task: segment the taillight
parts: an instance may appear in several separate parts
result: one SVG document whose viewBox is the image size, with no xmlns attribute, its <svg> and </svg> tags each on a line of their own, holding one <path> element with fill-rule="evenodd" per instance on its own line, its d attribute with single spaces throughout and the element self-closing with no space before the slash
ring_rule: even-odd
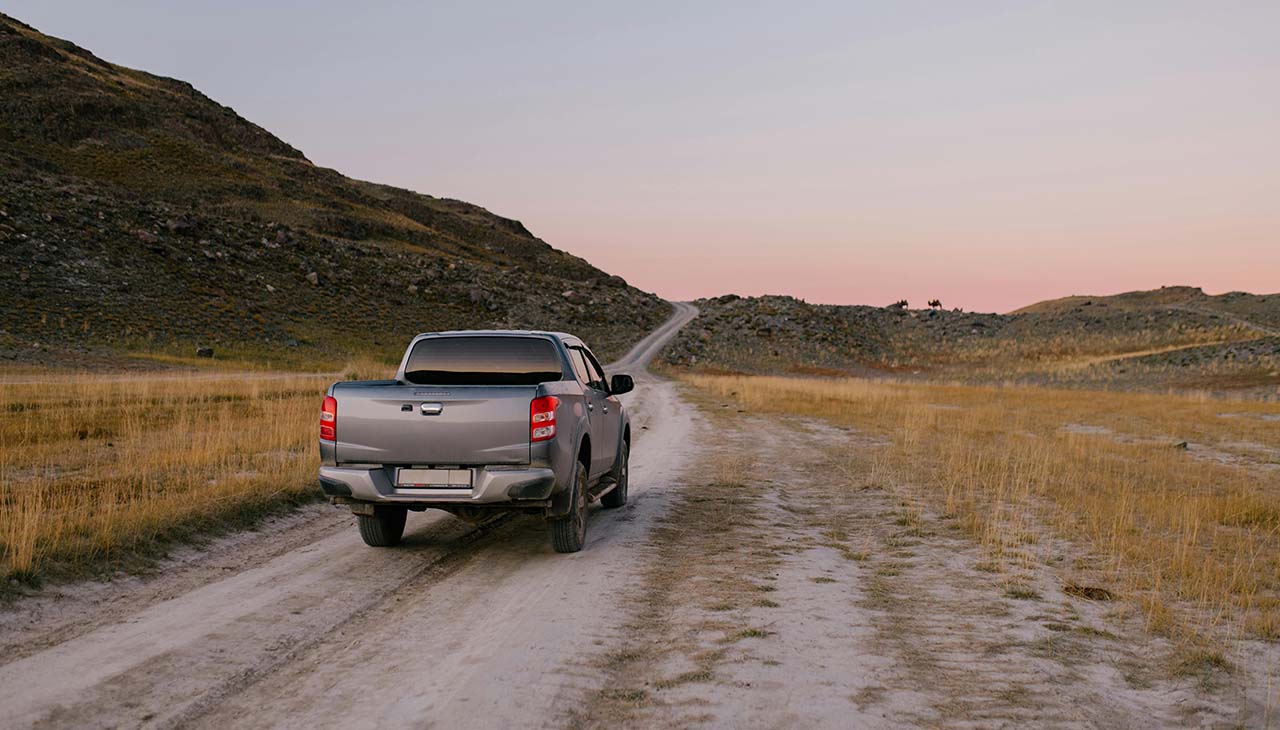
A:
<svg viewBox="0 0 1280 730">
<path fill-rule="evenodd" d="M 337 402 L 335 398 L 327 395 L 324 399 L 320 416 L 320 439 L 328 441 L 336 441 L 336 428 Z"/>
<path fill-rule="evenodd" d="M 555 412 L 560 400 L 552 395 L 532 399 L 530 409 L 530 442 L 538 442 L 548 440 L 554 437 L 556 432 L 556 417 Z"/>
</svg>

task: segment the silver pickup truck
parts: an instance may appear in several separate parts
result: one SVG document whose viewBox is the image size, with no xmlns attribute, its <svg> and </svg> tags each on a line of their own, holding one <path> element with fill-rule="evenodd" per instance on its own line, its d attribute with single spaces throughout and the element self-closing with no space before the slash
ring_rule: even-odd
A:
<svg viewBox="0 0 1280 730">
<path fill-rule="evenodd" d="M 588 502 L 598 498 L 606 509 L 626 504 L 631 428 L 618 395 L 634 389 L 633 378 L 618 373 L 608 380 L 597 359 L 580 339 L 564 333 L 525 331 L 455 331 L 417 335 L 408 346 L 394 380 L 334 383 L 325 395 L 320 418 L 320 486 L 333 503 L 350 505 L 365 543 L 377 547 L 395 546 L 404 532 L 407 510 L 444 509 L 469 522 L 483 522 L 509 510 L 544 514 L 555 550 L 576 553 L 585 543 Z"/>
</svg>

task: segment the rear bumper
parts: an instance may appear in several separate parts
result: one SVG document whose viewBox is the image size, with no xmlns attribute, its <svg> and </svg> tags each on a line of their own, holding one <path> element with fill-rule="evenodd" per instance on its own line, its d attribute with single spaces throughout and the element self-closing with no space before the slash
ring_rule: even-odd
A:
<svg viewBox="0 0 1280 730">
<path fill-rule="evenodd" d="M 555 489 L 555 473 L 549 468 L 527 468 L 513 469 L 482 467 L 473 469 L 472 484 L 469 488 L 450 489 L 444 488 L 400 488 L 393 482 L 394 469 L 387 467 L 351 467 L 321 466 L 318 477 L 323 491 L 330 496 L 370 502 L 416 504 L 488 504 L 549 499 Z"/>
</svg>

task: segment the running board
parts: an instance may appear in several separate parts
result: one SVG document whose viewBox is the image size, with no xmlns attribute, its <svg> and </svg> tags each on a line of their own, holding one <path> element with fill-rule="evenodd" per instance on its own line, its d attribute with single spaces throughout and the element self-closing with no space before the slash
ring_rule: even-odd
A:
<svg viewBox="0 0 1280 730">
<path fill-rule="evenodd" d="M 594 502 L 613 491 L 618 486 L 616 481 L 610 480 L 607 484 L 604 489 L 596 492 L 589 492 L 589 502 Z"/>
</svg>

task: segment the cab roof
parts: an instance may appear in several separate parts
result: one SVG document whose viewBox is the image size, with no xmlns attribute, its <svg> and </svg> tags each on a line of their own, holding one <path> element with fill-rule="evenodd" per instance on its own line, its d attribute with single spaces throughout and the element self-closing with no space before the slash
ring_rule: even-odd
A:
<svg viewBox="0 0 1280 730">
<path fill-rule="evenodd" d="M 459 330 L 428 332 L 419 333 L 414 339 L 429 336 L 453 336 L 457 335 L 472 336 L 547 336 L 562 340 L 569 339 L 581 341 L 581 338 L 571 334 L 562 332 L 538 330 Z"/>
</svg>

